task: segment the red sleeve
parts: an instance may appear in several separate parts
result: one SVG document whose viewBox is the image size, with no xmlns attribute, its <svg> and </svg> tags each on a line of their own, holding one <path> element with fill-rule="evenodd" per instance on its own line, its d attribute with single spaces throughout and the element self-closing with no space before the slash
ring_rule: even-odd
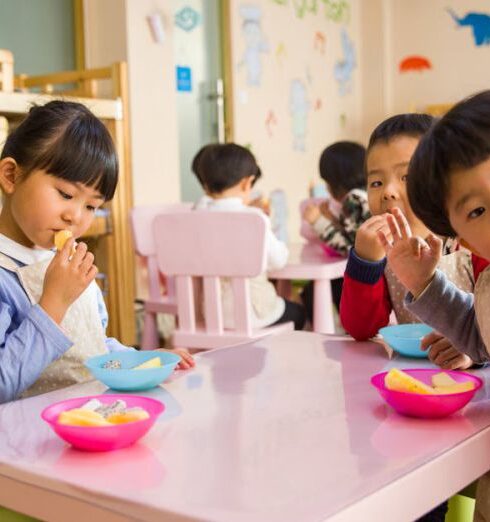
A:
<svg viewBox="0 0 490 522">
<path fill-rule="evenodd" d="M 392 307 L 385 278 L 381 277 L 375 284 L 369 284 L 356 280 L 345 274 L 343 283 L 340 307 L 340 320 L 346 332 L 359 341 L 367 340 L 377 334 L 378 330 L 388 324 Z"/>
<path fill-rule="evenodd" d="M 472 254 L 472 261 L 475 284 L 480 274 L 490 263 L 489 261 L 476 255 L 477 254 Z"/>
</svg>

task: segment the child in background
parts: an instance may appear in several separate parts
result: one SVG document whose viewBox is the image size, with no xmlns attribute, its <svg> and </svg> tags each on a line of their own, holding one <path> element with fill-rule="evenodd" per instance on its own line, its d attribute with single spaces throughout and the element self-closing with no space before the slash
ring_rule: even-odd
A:
<svg viewBox="0 0 490 522">
<path fill-rule="evenodd" d="M 340 313 L 342 323 L 347 332 L 358 340 L 366 340 L 376 335 L 379 329 L 389 323 L 390 313 L 394 310 L 398 323 L 410 323 L 419 322 L 418 318 L 404 307 L 405 289 L 386 262 L 384 249 L 378 236 L 379 231 L 389 235 L 387 218 L 389 211 L 395 207 L 401 208 L 415 233 L 426 238 L 430 233 L 426 226 L 414 215 L 407 197 L 406 188 L 408 165 L 421 137 L 429 130 L 433 122 L 432 116 L 421 114 L 402 114 L 390 118 L 381 123 L 372 133 L 367 150 L 366 165 L 369 208 L 373 216 L 359 228 L 354 247 L 350 253 L 345 274 Z M 472 291 L 474 282 L 470 253 L 465 250 L 454 251 L 454 242 L 445 241 L 444 255 L 439 262 L 440 269 L 446 272 L 458 286 L 466 291 Z M 473 364 L 472 360 L 455 349 L 447 339 L 434 331 L 424 339 L 424 346 L 432 346 L 428 356 L 436 363 L 447 368 L 468 368 Z"/>
<path fill-rule="evenodd" d="M 366 190 L 366 182 L 364 173 L 365 149 L 362 145 L 347 141 L 343 141 L 332 144 L 323 151 L 319 163 L 320 176 L 325 182 L 327 189 L 331 196 L 331 200 L 319 205 L 309 204 L 304 211 L 302 218 L 311 225 L 312 229 L 325 244 L 341 255 L 346 256 L 354 243 L 356 232 L 360 225 L 369 217 L 369 213 Z M 302 298 L 309 320 L 312 321 L 313 309 L 313 285 L 311 282 L 303 289 Z M 342 290 L 343 278 L 331 280 L 332 298 L 335 305 L 339 310 Z"/>
<path fill-rule="evenodd" d="M 251 190 L 254 183 L 261 174 L 254 156 L 245 148 L 232 143 L 224 144 L 207 145 L 199 151 L 193 162 L 192 167 L 206 194 L 197 204 L 195 208 L 213 211 L 263 212 L 256 208 L 248 206 Z M 282 299 L 278 296 L 273 285 L 268 281 L 265 273 L 251 280 L 250 287 L 252 306 L 252 327 L 257 328 L 293 321 L 296 329 L 301 330 L 306 319 L 302 305 Z M 288 250 L 285 244 L 278 240 L 271 231 L 269 218 L 266 234 L 267 270 L 281 269 L 286 263 L 288 258 Z M 231 287 L 222 281 L 222 290 L 224 325 L 230 327 L 233 323 Z"/>
<path fill-rule="evenodd" d="M 485 259 L 490 260 L 490 91 L 484 91 L 457 104 L 441 119 L 421 141 L 410 164 L 408 187 L 409 199 L 414 212 L 435 233 L 446 236 L 456 236 L 464 241 L 472 250 Z M 410 292 L 406 299 L 407 307 L 423 320 L 443 333 L 456 348 L 474 360 L 482 363 L 490 360 L 490 268 L 485 269 L 478 278 L 473 295 L 462 291 L 449 281 L 447 275 L 437 269 L 442 252 L 442 241 L 432 234 L 425 239 L 413 235 L 410 224 L 398 209 L 388 219 L 391 237 L 382 230 L 380 238 L 386 250 L 389 264 L 399 279 Z M 474 522 L 490 521 L 490 472 L 478 481 Z"/>
<path fill-rule="evenodd" d="M 320 158 L 319 168 L 321 178 L 325 181 L 327 188 L 333 199 L 332 204 L 338 207 L 336 212 L 332 212 L 328 201 L 321 205 L 309 204 L 304 211 L 303 217 L 323 242 L 342 255 L 347 256 L 350 249 L 353 245 L 357 229 L 369 216 L 366 188 L 366 179 L 364 174 L 365 148 L 359 144 L 347 141 L 343 141 L 332 144 L 324 150 Z"/>
<path fill-rule="evenodd" d="M 91 379 L 83 363 L 88 357 L 109 352 L 132 349 L 106 336 L 105 331 L 108 319 L 101 293 L 94 280 L 97 273 L 93 255 L 82 242 L 75 244 L 75 240 L 86 232 L 93 220 L 95 210 L 113 197 L 118 178 L 117 158 L 111 138 L 106 128 L 88 109 L 77 103 L 54 101 L 42 106 L 33 107 L 26 118 L 8 137 L 0 158 L 0 183 L 3 193 L 3 204 L 0 215 L 0 404 L 16 398 L 31 396 Z M 73 235 L 59 252 L 52 252 L 55 232 L 68 229 Z M 183 368 L 194 364 L 189 355 L 181 351 Z"/>
</svg>

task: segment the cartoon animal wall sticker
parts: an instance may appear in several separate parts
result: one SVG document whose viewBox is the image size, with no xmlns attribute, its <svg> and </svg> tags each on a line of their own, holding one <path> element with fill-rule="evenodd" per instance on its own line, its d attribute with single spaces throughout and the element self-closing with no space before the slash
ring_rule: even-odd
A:
<svg viewBox="0 0 490 522">
<path fill-rule="evenodd" d="M 292 136 L 293 139 L 292 144 L 293 149 L 298 151 L 305 152 L 305 143 L 307 131 L 308 115 L 310 108 L 310 104 L 306 87 L 303 81 L 297 78 L 291 81 L 290 88 L 290 109 Z"/>
<path fill-rule="evenodd" d="M 345 28 L 343 28 L 341 32 L 341 43 L 343 54 L 343 59 L 337 61 L 334 67 L 334 76 L 338 84 L 340 96 L 344 96 L 352 91 L 352 78 L 353 72 L 356 66 L 356 59 L 354 45 Z"/>
<path fill-rule="evenodd" d="M 458 17 L 454 10 L 448 8 L 447 10 L 450 15 L 457 24 L 458 27 L 471 27 L 475 46 L 490 45 L 490 15 L 485 13 L 469 12 L 464 17 Z"/>
<path fill-rule="evenodd" d="M 399 71 L 402 73 L 414 71 L 419 72 L 432 69 L 432 64 L 429 59 L 423 56 L 411 55 L 413 56 L 408 56 L 402 59 L 399 64 Z"/>
<path fill-rule="evenodd" d="M 242 4 L 238 10 L 242 19 L 242 34 L 245 41 L 245 51 L 242 59 L 238 65 L 240 67 L 245 65 L 247 73 L 247 85 L 256 87 L 260 86 L 262 75 L 262 65 L 261 54 L 269 52 L 269 46 L 262 29 L 261 24 L 261 20 L 262 16 L 260 7 L 252 4 Z"/>
</svg>

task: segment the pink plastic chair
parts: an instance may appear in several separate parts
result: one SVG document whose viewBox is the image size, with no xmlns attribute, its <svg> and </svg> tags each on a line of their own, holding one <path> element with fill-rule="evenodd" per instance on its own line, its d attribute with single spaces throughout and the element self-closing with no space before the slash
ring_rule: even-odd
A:
<svg viewBox="0 0 490 522">
<path fill-rule="evenodd" d="M 193 348 L 216 348 L 235 344 L 293 329 L 292 322 L 253 330 L 251 322 L 252 307 L 249 290 L 249 279 L 266 271 L 265 235 L 266 225 L 265 217 L 254 213 L 203 211 L 198 210 L 185 213 L 168 213 L 157 216 L 153 223 L 158 268 L 161 272 L 175 277 L 179 323 L 174 335 L 174 346 Z M 229 278 L 233 289 L 234 329 L 225 329 L 223 323 L 220 276 Z M 202 278 L 202 295 L 194 289 L 193 278 Z M 196 318 L 196 312 L 203 306 L 203 319 Z"/>
<path fill-rule="evenodd" d="M 144 323 L 140 347 L 145 350 L 159 348 L 159 338 L 156 317 L 157 313 L 165 313 L 177 315 L 177 305 L 175 295 L 174 281 L 171 277 L 166 280 L 167 293 L 162 295 L 159 273 L 156 261 L 156 251 L 152 229 L 152 223 L 156 216 L 165 212 L 185 212 L 191 209 L 193 203 L 179 203 L 175 204 L 133 207 L 130 214 L 130 219 L 134 245 L 137 254 L 145 259 L 147 263 L 149 290 L 149 298 L 144 301 Z"/>
</svg>

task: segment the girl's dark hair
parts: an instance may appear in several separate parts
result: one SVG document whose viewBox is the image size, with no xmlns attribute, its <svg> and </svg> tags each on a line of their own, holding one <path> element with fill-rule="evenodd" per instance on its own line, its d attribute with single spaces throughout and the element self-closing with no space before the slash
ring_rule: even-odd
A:
<svg viewBox="0 0 490 522">
<path fill-rule="evenodd" d="M 430 114 L 408 113 L 393 116 L 383 121 L 375 128 L 370 137 L 367 149 L 368 154 L 373 146 L 380 142 L 387 143 L 396 137 L 405 136 L 419 138 L 426 134 L 433 124 L 434 119 Z"/>
<path fill-rule="evenodd" d="M 407 190 L 411 207 L 415 213 L 432 232 L 444 236 L 455 236 L 456 234 L 449 221 L 446 202 L 448 194 L 450 173 L 456 169 L 469 169 L 488 159 L 490 155 L 490 91 L 488 90 L 462 100 L 443 116 L 421 140 L 410 162 L 408 175 Z"/>
<path fill-rule="evenodd" d="M 364 173 L 364 165 L 366 152 L 364 147 L 358 143 L 347 141 L 341 141 L 333 144 L 328 147 L 322 152 L 319 163 L 320 176 L 328 183 L 332 192 L 332 196 L 338 199 L 351 190 L 357 188 L 365 188 L 366 184 L 366 179 Z"/>
<path fill-rule="evenodd" d="M 79 182 L 92 187 L 101 193 L 105 200 L 112 200 L 118 182 L 118 162 L 113 142 L 108 131 L 101 121 L 88 109 L 79 103 L 63 101 L 52 101 L 45 105 L 32 107 L 27 116 L 7 138 L 0 159 L 12 157 L 26 175 L 37 169 L 41 169 L 54 176 L 73 182 Z"/>
<path fill-rule="evenodd" d="M 225 144 L 212 144 L 204 146 L 196 155 L 192 163 L 192 169 L 203 187 L 210 193 L 214 194 L 218 194 L 238 184 L 242 179 L 250 176 L 254 176 L 253 184 L 261 176 L 261 172 L 252 153 L 244 147 L 233 143 Z"/>
</svg>

